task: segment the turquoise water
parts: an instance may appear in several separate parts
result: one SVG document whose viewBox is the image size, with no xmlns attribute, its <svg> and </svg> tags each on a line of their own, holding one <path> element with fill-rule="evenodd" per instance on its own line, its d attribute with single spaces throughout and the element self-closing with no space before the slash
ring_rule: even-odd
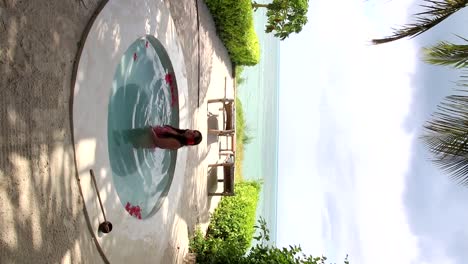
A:
<svg viewBox="0 0 468 264">
<path fill-rule="evenodd" d="M 124 54 L 115 72 L 108 108 L 108 150 L 114 184 L 119 197 L 122 204 L 131 215 L 139 219 L 143 219 L 152 215 L 159 209 L 163 197 L 167 195 L 174 174 L 177 151 L 159 149 L 134 147 L 135 140 L 151 142 L 150 126 L 154 126 L 167 124 L 178 127 L 179 117 L 176 82 L 173 69 L 168 56 L 161 44 L 154 37 L 146 36 L 135 41 Z"/>
<path fill-rule="evenodd" d="M 261 47 L 261 54 L 260 63 L 253 67 L 246 67 L 242 76 L 246 80 L 238 88 L 238 95 L 243 104 L 248 129 L 250 134 L 253 138 L 252 142 L 245 147 L 245 155 L 243 163 L 243 174 L 246 179 L 262 179 L 263 183 L 260 201 L 257 211 L 257 218 L 261 216 L 267 221 L 271 237 L 271 242 L 275 244 L 276 238 L 276 218 L 277 184 L 278 152 L 278 100 L 279 78 L 279 40 L 271 35 L 264 33 L 266 21 L 265 9 L 260 8 L 254 13 L 255 26 Z"/>
</svg>

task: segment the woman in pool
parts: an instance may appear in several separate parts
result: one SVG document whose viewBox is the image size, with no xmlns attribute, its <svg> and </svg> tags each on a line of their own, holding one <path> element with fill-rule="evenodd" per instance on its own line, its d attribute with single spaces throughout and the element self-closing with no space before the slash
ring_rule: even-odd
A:
<svg viewBox="0 0 468 264">
<path fill-rule="evenodd" d="M 163 126 L 158 126 L 143 128 L 131 129 L 123 131 L 122 136 L 125 141 L 131 143 L 136 148 L 154 148 L 169 149 L 173 150 L 178 149 L 184 146 L 189 146 L 198 145 L 202 140 L 202 136 L 201 132 L 197 130 L 183 129 L 175 128 L 169 125 L 165 125 Z"/>
</svg>

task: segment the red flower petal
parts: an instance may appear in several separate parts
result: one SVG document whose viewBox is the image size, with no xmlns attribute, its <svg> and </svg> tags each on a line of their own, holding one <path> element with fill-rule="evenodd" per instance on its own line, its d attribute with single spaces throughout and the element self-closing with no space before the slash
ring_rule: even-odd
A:
<svg viewBox="0 0 468 264">
<path fill-rule="evenodd" d="M 136 51 L 133 55 L 133 60 L 136 61 L 138 57 L 136 53 Z"/>
<path fill-rule="evenodd" d="M 165 75 L 165 80 L 167 84 L 172 84 L 172 75 L 169 73 Z"/>
</svg>

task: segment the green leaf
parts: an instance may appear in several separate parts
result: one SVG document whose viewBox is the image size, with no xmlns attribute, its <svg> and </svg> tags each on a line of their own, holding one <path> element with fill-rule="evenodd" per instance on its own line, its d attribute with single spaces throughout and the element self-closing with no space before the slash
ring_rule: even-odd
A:
<svg viewBox="0 0 468 264">
<path fill-rule="evenodd" d="M 424 8 L 424 11 L 414 14 L 415 22 L 403 26 L 398 29 L 395 29 L 392 35 L 379 39 L 373 39 L 372 42 L 374 44 L 381 44 L 390 42 L 407 37 L 415 37 L 419 35 L 432 28 L 438 24 L 443 21 L 451 15 L 463 8 L 467 6 L 468 0 L 424 0 L 424 4 L 420 6 Z"/>
<path fill-rule="evenodd" d="M 432 120 L 428 121 L 425 126 L 426 131 L 422 138 L 427 147 L 434 157 L 433 162 L 443 170 L 449 173 L 452 179 L 461 184 L 468 185 L 468 95 L 454 95 L 446 97 L 445 101 L 438 107 L 438 112 L 434 113 Z M 468 93 L 468 90 L 460 90 L 461 92 Z"/>
</svg>

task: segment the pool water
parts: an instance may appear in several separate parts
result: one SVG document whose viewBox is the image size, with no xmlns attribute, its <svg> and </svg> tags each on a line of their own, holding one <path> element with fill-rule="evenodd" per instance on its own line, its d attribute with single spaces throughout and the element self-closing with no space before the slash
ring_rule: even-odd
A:
<svg viewBox="0 0 468 264">
<path fill-rule="evenodd" d="M 132 137 L 139 137 L 144 141 L 151 141 L 148 127 L 168 124 L 178 128 L 179 122 L 179 110 L 177 85 L 173 68 L 167 53 L 159 41 L 151 36 L 145 36 L 137 40 L 127 49 L 115 71 L 108 108 L 108 150 L 114 184 L 122 205 L 130 215 L 139 219 L 143 219 L 152 215 L 160 208 L 163 199 L 168 193 L 174 173 L 177 154 L 177 150 L 165 150 L 157 148 L 146 148 L 136 147 L 131 142 Z"/>
</svg>

